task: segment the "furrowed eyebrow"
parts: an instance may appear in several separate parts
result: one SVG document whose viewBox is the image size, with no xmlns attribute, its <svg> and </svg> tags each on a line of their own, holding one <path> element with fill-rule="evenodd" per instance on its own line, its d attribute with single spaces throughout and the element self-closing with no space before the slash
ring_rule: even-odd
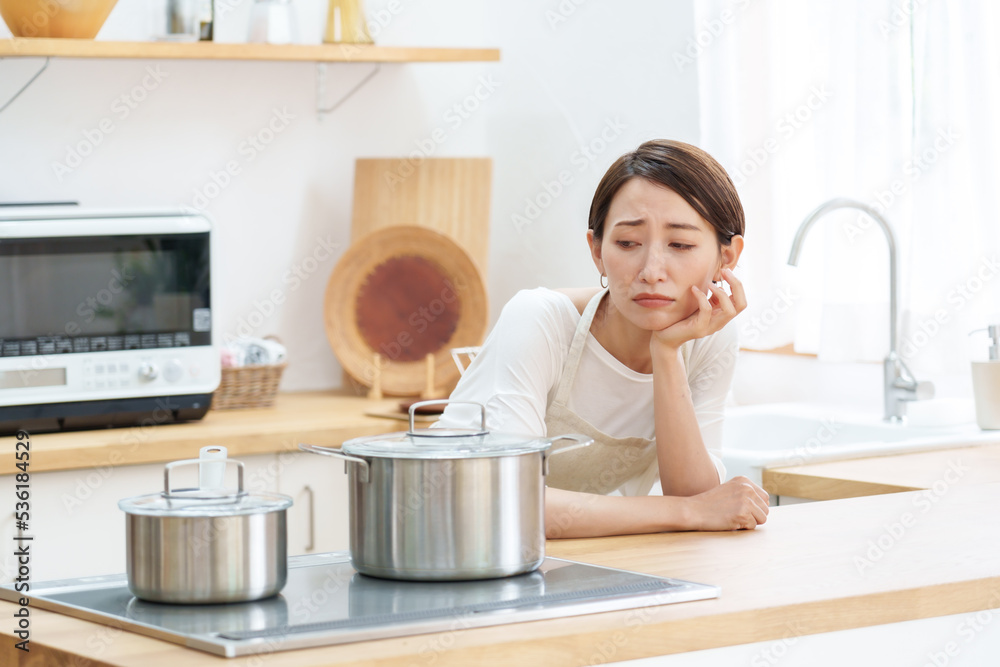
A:
<svg viewBox="0 0 1000 667">
<path fill-rule="evenodd" d="M 667 227 L 674 229 L 694 231 L 703 231 L 700 227 L 696 225 L 688 223 L 673 222 L 667 223 Z M 644 225 L 646 221 L 642 219 L 638 219 L 634 220 L 625 220 L 616 222 L 611 226 L 615 227 L 619 226 L 636 227 Z"/>
</svg>

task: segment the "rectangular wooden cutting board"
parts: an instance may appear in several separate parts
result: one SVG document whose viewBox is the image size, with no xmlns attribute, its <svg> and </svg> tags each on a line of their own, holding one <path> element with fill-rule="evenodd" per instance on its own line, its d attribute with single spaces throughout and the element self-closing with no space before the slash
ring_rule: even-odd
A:
<svg viewBox="0 0 1000 667">
<path fill-rule="evenodd" d="M 415 225 L 429 228 L 447 235 L 470 255 L 482 275 L 486 275 L 488 256 L 492 158 L 426 158 L 418 161 L 412 158 L 363 158 L 356 161 L 351 235 L 352 241 L 372 231 L 396 225 Z"/>
</svg>

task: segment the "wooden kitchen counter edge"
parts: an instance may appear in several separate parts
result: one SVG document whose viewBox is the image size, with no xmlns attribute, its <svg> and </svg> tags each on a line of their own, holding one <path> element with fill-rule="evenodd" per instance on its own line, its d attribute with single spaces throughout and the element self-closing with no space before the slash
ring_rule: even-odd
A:
<svg viewBox="0 0 1000 667">
<path fill-rule="evenodd" d="M 986 509 L 1000 504 L 1000 484 L 954 485 L 931 498 L 928 490 L 774 508 L 766 525 L 751 532 L 665 534 L 548 542 L 548 555 L 718 585 L 723 592 L 718 599 L 600 614 L 284 652 L 251 663 L 244 659 L 227 660 L 169 643 L 35 609 L 31 611 L 31 654 L 15 651 L 11 620 L 15 605 L 0 602 L 0 652 L 0 664 L 75 664 L 155 667 L 258 664 L 297 667 L 362 664 L 384 666 L 545 664 L 552 667 L 617 661 L 917 619 L 1000 608 L 1000 534 L 983 526 Z M 90 661 L 70 662 L 76 656 Z"/>
<path fill-rule="evenodd" d="M 68 432 L 31 434 L 30 473 L 163 462 L 187 458 L 196 458 L 201 447 L 209 445 L 226 446 L 230 457 L 291 451 L 297 451 L 298 442 L 334 447 L 351 438 L 376 435 L 406 429 L 406 422 L 364 415 L 369 410 L 389 411 L 396 408 L 401 398 L 371 401 L 364 398 L 331 391 L 279 394 L 273 407 L 253 409 L 211 411 L 201 420 L 183 423 Z M 14 451 L 16 440 L 14 436 L 0 437 L 0 475 L 16 474 Z"/>
<path fill-rule="evenodd" d="M 957 482 L 963 485 L 1000 482 L 1000 431 L 995 444 L 983 444 L 972 446 L 823 462 L 765 469 L 762 473 L 762 486 L 772 495 L 789 496 L 814 500 L 827 500 L 928 489 Z"/>
</svg>

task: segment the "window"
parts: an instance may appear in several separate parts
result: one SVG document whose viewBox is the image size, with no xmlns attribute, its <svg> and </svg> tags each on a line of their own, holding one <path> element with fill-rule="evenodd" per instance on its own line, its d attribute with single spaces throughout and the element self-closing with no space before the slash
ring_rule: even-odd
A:
<svg viewBox="0 0 1000 667">
<path fill-rule="evenodd" d="M 826 215 L 806 237 L 797 269 L 786 265 L 795 230 L 812 209 L 837 196 L 859 200 L 881 212 L 894 229 L 899 247 L 899 351 L 915 373 L 968 373 L 969 332 L 1000 321 L 1000 219 L 995 192 L 1000 184 L 1000 8 L 995 3 L 904 0 L 848 0 L 838 3 L 796 0 L 696 0 L 697 53 L 692 54 L 699 72 L 702 146 L 722 162 L 738 187 L 747 213 L 747 246 L 740 265 L 751 303 L 740 321 L 741 345 L 762 350 L 794 342 L 796 350 L 834 361 L 880 361 L 889 349 L 889 264 L 885 238 L 873 221 L 853 210 Z"/>
</svg>

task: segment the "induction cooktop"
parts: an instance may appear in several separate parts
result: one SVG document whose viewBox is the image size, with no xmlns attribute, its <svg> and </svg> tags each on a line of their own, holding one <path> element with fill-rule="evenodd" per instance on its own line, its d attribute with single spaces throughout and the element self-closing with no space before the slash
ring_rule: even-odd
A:
<svg viewBox="0 0 1000 667">
<path fill-rule="evenodd" d="M 347 551 L 290 557 L 287 584 L 279 595 L 254 602 L 212 605 L 175 605 L 146 602 L 131 596 L 125 574 L 32 583 L 29 595 L 33 606 L 136 632 L 225 657 L 273 653 L 279 651 L 636 608 L 719 597 L 718 587 L 548 557 L 539 569 L 531 573 L 498 579 L 448 582 L 407 582 L 373 578 L 354 571 Z M 22 595 L 9 584 L 0 586 L 0 599 L 15 601 Z"/>
</svg>

